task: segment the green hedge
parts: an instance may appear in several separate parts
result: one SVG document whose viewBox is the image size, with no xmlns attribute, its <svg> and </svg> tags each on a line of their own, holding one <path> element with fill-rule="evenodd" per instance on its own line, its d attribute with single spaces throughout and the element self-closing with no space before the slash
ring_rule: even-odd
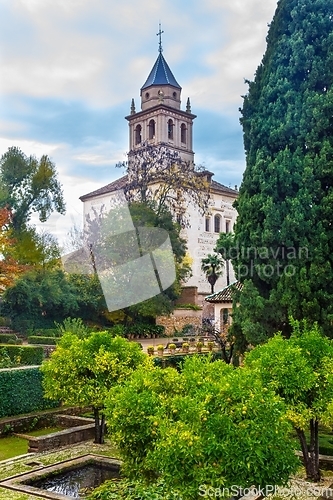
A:
<svg viewBox="0 0 333 500">
<path fill-rule="evenodd" d="M 31 336 L 53 337 L 61 337 L 62 334 L 59 329 L 55 328 L 37 328 L 39 329 L 32 330 L 28 332 L 28 337 Z"/>
<path fill-rule="evenodd" d="M 163 325 L 159 325 L 142 323 L 135 323 L 137 324 L 126 326 L 125 329 L 125 335 L 131 335 L 131 334 L 140 336 L 140 338 L 149 338 L 152 334 L 157 336 L 158 337 L 162 337 L 164 336 L 165 328 Z"/>
<path fill-rule="evenodd" d="M 22 343 L 22 340 L 18 338 L 15 334 L 0 334 L 0 344 L 8 344 L 6 343 L 13 344 L 18 344 Z"/>
<path fill-rule="evenodd" d="M 20 365 L 39 365 L 42 363 L 44 355 L 43 354 L 43 347 L 35 346 L 29 346 L 23 345 L 19 346 L 6 344 L 8 345 L 0 345 L 0 353 L 5 350 L 12 361 L 16 361 L 19 357 L 20 361 Z"/>
<path fill-rule="evenodd" d="M 157 357 L 159 356 L 153 358 L 153 362 L 155 366 L 164 368 L 168 367 L 172 367 L 178 369 L 176 370 L 181 370 L 182 364 L 186 358 L 186 356 L 194 356 L 192 355 L 201 356 L 206 356 L 210 355 L 212 360 L 213 361 L 222 359 L 222 353 L 219 351 L 215 351 L 213 352 L 206 352 L 198 353 L 184 354 L 168 355 L 164 355 L 161 357 Z"/>
<path fill-rule="evenodd" d="M 34 336 L 29 336 L 28 339 L 29 344 L 35 344 L 52 345 L 56 345 L 58 339 L 57 339 L 54 337 Z"/>
<path fill-rule="evenodd" d="M 48 400 L 43 397 L 42 380 L 42 374 L 38 367 L 26 367 L 22 368 L 16 368 L 0 370 L 0 418 L 18 415 L 35 411 L 39 411 L 59 406 L 58 402 Z"/>
</svg>

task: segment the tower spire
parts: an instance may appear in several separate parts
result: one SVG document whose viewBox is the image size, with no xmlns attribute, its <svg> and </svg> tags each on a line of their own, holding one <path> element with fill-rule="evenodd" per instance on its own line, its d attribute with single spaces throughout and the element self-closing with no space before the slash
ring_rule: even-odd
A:
<svg viewBox="0 0 333 500">
<path fill-rule="evenodd" d="M 162 36 L 161 38 L 162 33 L 163 33 L 165 32 L 161 30 L 161 23 L 159 23 L 159 32 L 155 35 L 159 36 L 159 53 L 162 53 L 163 52 L 162 45 Z"/>
</svg>

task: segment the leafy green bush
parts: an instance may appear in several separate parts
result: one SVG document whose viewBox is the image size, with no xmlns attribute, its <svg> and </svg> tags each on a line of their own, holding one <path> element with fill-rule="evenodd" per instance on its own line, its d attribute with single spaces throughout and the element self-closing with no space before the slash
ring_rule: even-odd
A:
<svg viewBox="0 0 333 500">
<path fill-rule="evenodd" d="M 25 365 L 40 365 L 43 360 L 43 348 L 38 346 L 28 346 L 24 345 L 20 346 L 6 345 L 0 345 L 0 357 L 3 350 L 7 352 L 9 358 L 17 364 L 24 366 Z"/>
<path fill-rule="evenodd" d="M 0 334 L 0 344 L 4 344 L 8 343 L 13 344 L 17 344 L 21 343 L 21 342 L 15 334 Z"/>
<path fill-rule="evenodd" d="M 31 344 L 35 344 L 52 345 L 56 345 L 58 339 L 54 337 L 34 336 L 29 336 L 28 338 L 28 342 Z"/>
<path fill-rule="evenodd" d="M 132 481 L 125 479 L 118 481 L 112 481 L 112 480 L 104 482 L 101 486 L 94 490 L 92 494 L 88 498 L 88 500 L 153 500 L 182 500 L 183 497 L 173 490 L 168 487 L 161 481 L 148 485 L 140 481 Z"/>
<path fill-rule="evenodd" d="M 9 368 L 15 366 L 15 362 L 11 360 L 6 350 L 5 349 L 0 352 L 0 368 Z"/>
<path fill-rule="evenodd" d="M 65 333 L 71 333 L 78 336 L 78 337 L 82 338 L 86 337 L 89 333 L 89 329 L 83 322 L 81 318 L 74 318 L 68 317 L 61 323 L 63 324 L 55 323 L 60 334 L 61 336 Z"/>
<path fill-rule="evenodd" d="M 175 308 L 178 309 L 196 310 L 202 310 L 202 307 L 199 306 L 194 304 L 188 303 L 186 304 L 176 304 Z"/>
<path fill-rule="evenodd" d="M 12 321 L 8 318 L 3 316 L 0 316 L 0 327 L 6 326 L 10 326 L 11 322 Z"/>
<path fill-rule="evenodd" d="M 158 325 L 146 323 L 135 323 L 137 324 L 127 326 L 125 329 L 125 334 L 128 335 L 135 335 L 140 337 L 141 338 L 148 338 L 152 335 L 156 335 L 158 337 L 162 337 L 164 336 L 165 328 L 163 325 Z"/>
<path fill-rule="evenodd" d="M 28 333 L 28 337 L 33 336 L 52 337 L 59 337 L 62 335 L 61 334 L 58 328 L 37 328 L 39 329 L 31 330 Z"/>
<path fill-rule="evenodd" d="M 42 374 L 38 367 L 28 367 L 21 369 L 12 368 L 0 372 L 0 418 L 8 416 L 12 416 L 35 411 L 39 411 L 58 406 L 58 402 L 48 400 L 43 397 L 42 380 Z"/>
<path fill-rule="evenodd" d="M 188 356 L 180 372 L 170 368 L 165 369 L 142 367 L 138 369 L 121 385 L 111 388 L 106 404 L 106 414 L 109 432 L 123 459 L 122 473 L 134 480 L 146 478 L 149 483 L 155 483 L 158 476 L 172 490 L 178 491 L 188 500 L 197 500 L 201 485 L 208 485 L 214 488 L 231 488 L 233 484 L 243 488 L 265 484 L 284 485 L 301 464 L 295 454 L 295 444 L 291 438 L 292 427 L 285 417 L 286 407 L 283 400 L 277 396 L 272 389 L 265 387 L 255 373 L 242 368 L 235 369 L 221 361 L 211 362 L 210 357 Z"/>
</svg>

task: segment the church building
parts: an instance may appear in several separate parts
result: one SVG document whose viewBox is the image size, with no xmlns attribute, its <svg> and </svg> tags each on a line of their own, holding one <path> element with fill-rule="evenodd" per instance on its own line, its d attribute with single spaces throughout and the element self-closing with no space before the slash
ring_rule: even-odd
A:
<svg viewBox="0 0 333 500">
<path fill-rule="evenodd" d="M 129 127 L 129 155 L 133 155 L 145 143 L 158 146 L 163 145 L 178 153 L 183 160 L 194 164 L 193 135 L 193 128 L 196 115 L 191 112 L 190 98 L 187 99 L 185 109 L 181 109 L 181 95 L 182 89 L 172 72 L 162 53 L 161 36 L 160 30 L 159 52 L 157 59 L 140 91 L 141 109 L 136 111 L 134 98 L 131 103 L 130 114 L 126 117 Z M 182 232 L 187 241 L 188 251 L 192 259 L 192 276 L 184 285 L 183 303 L 195 303 L 199 305 L 204 305 L 204 297 L 210 293 L 210 285 L 201 270 L 201 260 L 213 251 L 220 232 L 232 232 L 237 213 L 232 204 L 237 197 L 238 192 L 212 179 L 214 173 L 205 172 L 209 182 L 210 196 L 210 209 L 206 214 L 202 215 L 196 206 L 191 205 L 187 214 L 189 224 Z M 95 209 L 107 208 L 114 192 L 125 187 L 127 176 L 124 176 L 115 181 L 80 197 L 84 205 L 84 218 Z M 224 272 L 215 285 L 216 290 L 226 287 L 226 278 Z M 231 275 L 231 282 L 235 279 Z"/>
</svg>

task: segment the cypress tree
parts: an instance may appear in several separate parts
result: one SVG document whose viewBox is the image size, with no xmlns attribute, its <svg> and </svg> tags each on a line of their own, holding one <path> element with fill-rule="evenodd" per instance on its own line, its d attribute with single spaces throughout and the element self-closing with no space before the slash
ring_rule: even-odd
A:
<svg viewBox="0 0 333 500">
<path fill-rule="evenodd" d="M 288 337 L 291 331 L 289 317 L 317 321 L 329 336 L 332 330 L 333 310 L 333 54 L 333 0 L 280 0 L 267 35 L 267 49 L 252 81 L 247 81 L 249 87 L 241 110 L 246 158 L 246 168 L 236 206 L 239 213 L 235 229 L 236 247 L 230 255 L 238 278 L 245 284 L 239 299 L 239 306 L 234 313 L 234 331 L 245 336 L 248 342 L 255 344 L 264 340 L 278 330 Z"/>
</svg>

